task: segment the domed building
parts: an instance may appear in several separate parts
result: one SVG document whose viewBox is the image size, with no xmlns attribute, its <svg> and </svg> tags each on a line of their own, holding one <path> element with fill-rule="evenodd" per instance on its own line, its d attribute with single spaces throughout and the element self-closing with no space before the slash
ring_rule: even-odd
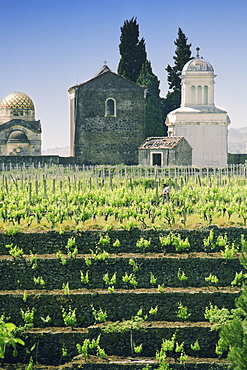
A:
<svg viewBox="0 0 247 370">
<path fill-rule="evenodd" d="M 226 111 L 216 107 L 214 103 L 214 78 L 216 77 L 212 65 L 199 56 L 199 48 L 197 48 L 197 56 L 186 63 L 181 74 L 181 106 L 168 114 L 165 122 L 168 127 L 168 136 L 175 136 L 184 137 L 192 147 L 192 164 L 200 167 L 211 166 L 227 166 L 228 140 L 228 127 L 230 120 Z"/>
<path fill-rule="evenodd" d="M 0 155 L 5 156 L 15 156 L 19 155 L 24 156 L 34 156 L 41 155 L 41 127 L 40 120 L 36 121 L 35 118 L 35 108 L 32 99 L 26 94 L 19 92 L 13 92 L 5 96 L 0 103 Z"/>
</svg>

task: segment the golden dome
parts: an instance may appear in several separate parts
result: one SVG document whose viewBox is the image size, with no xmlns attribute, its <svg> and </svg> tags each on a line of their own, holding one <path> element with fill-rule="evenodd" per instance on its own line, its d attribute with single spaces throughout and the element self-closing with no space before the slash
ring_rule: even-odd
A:
<svg viewBox="0 0 247 370">
<path fill-rule="evenodd" d="M 27 95 L 23 93 L 19 92 L 12 92 L 14 93 L 10 93 L 3 98 L 0 103 L 0 109 L 5 109 L 3 108 L 12 109 L 30 109 L 34 110 L 34 104 L 30 97 Z"/>
</svg>

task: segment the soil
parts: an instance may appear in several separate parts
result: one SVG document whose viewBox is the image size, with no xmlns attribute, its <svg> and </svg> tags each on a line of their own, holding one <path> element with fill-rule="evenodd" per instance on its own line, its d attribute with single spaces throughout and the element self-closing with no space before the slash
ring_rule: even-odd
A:
<svg viewBox="0 0 247 370">
<path fill-rule="evenodd" d="M 33 370 L 67 370 L 71 369 L 82 368 L 82 365 L 87 363 L 94 364 L 101 364 L 105 363 L 114 364 L 125 365 L 123 364 L 133 365 L 133 370 L 135 365 L 142 365 L 144 366 L 148 364 L 152 365 L 153 364 L 157 364 L 157 360 L 154 358 L 146 358 L 128 357 L 126 358 L 114 356 L 110 356 L 106 359 L 99 359 L 98 357 L 90 355 L 85 361 L 81 355 L 74 357 L 72 362 L 62 365 L 57 366 L 37 365 L 33 365 Z M 216 358 L 202 358 L 188 357 L 186 362 L 189 366 L 189 364 L 230 364 L 224 359 L 220 360 Z M 26 365 L 20 364 L 7 364 L 3 367 L 0 367 L 0 370 L 25 370 Z M 174 359 L 168 357 L 168 363 L 172 364 L 174 363 Z"/>
<path fill-rule="evenodd" d="M 188 287 L 184 288 L 180 287 L 164 287 L 163 292 L 158 294 L 171 293 L 187 293 L 191 294 L 198 293 L 207 293 L 205 294 L 218 292 L 225 293 L 239 293 L 241 289 L 240 288 L 227 286 L 221 287 L 216 287 L 210 286 L 208 287 Z M 157 288 L 149 288 L 147 289 L 144 288 L 140 289 L 127 289 L 129 290 L 121 289 L 115 289 L 114 293 L 110 294 L 126 293 L 130 293 L 141 294 L 141 293 L 150 294 L 158 293 Z M 70 290 L 69 296 L 80 294 L 109 294 L 108 290 L 94 289 L 89 289 L 84 288 L 80 289 Z M 47 290 L 28 290 L 28 296 L 34 295 L 38 296 L 43 295 L 64 295 L 64 290 Z M 25 290 L 3 290 L 5 291 L 0 291 L 0 295 L 19 295 L 23 296 Z"/>
<path fill-rule="evenodd" d="M 124 258 L 128 259 L 133 258 L 160 258 L 174 258 L 185 259 L 189 258 L 212 259 L 223 259 L 221 252 L 211 253 L 200 252 L 180 253 L 164 253 L 160 252 L 161 253 L 124 253 L 112 254 L 114 253 L 109 254 L 109 259 L 114 258 Z M 38 259 L 56 259 L 58 258 L 56 254 L 44 254 L 40 255 L 36 255 Z M 0 259 L 5 260 L 14 260 L 10 255 L 0 255 Z M 90 257 L 90 254 L 78 254 L 76 258 L 81 258 Z M 18 259 L 24 258 L 28 260 L 30 259 L 30 255 L 24 255 Z M 234 257 L 234 259 L 239 259 L 239 254 L 237 253 Z M 70 259 L 66 254 L 62 254 L 64 258 Z"/>
<path fill-rule="evenodd" d="M 43 334 L 54 333 L 52 334 L 61 333 L 87 333 L 89 328 L 101 328 L 110 323 L 111 322 L 104 322 L 104 324 L 98 324 L 85 328 L 77 327 L 73 328 L 67 327 L 52 327 L 40 328 L 38 327 L 32 328 L 26 331 L 26 333 L 36 333 Z M 195 326 L 195 322 L 188 322 L 190 321 L 182 322 L 158 321 L 154 321 L 152 322 L 145 322 L 140 325 L 144 328 L 163 328 L 165 327 L 170 328 L 187 327 L 191 327 Z M 211 327 L 211 324 L 208 322 L 196 322 L 196 326 L 199 327 Z"/>
</svg>

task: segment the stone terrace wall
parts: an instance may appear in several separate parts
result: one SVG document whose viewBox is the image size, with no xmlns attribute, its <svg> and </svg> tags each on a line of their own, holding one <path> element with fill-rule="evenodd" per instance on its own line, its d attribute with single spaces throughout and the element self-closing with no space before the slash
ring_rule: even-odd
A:
<svg viewBox="0 0 247 370">
<path fill-rule="evenodd" d="M 158 306 L 157 314 L 147 319 L 146 330 L 133 331 L 133 337 L 137 344 L 143 343 L 143 352 L 141 356 L 152 359 L 159 348 L 163 338 L 168 339 L 176 332 L 178 342 L 185 341 L 185 351 L 190 357 L 195 355 L 190 346 L 197 338 L 201 345 L 200 359 L 211 357 L 212 363 L 186 364 L 187 369 L 207 370 L 226 369 L 227 365 L 221 362 L 217 364 L 217 357 L 214 350 L 219 336 L 204 319 L 205 308 L 211 304 L 230 309 L 235 308 L 235 300 L 239 296 L 240 288 L 231 287 L 231 282 L 234 278 L 236 272 L 243 270 L 237 257 L 227 260 L 221 256 L 219 247 L 209 254 L 204 252 L 203 241 L 210 234 L 210 228 L 203 230 L 110 230 L 108 234 L 110 238 L 110 245 L 99 246 L 110 254 L 106 260 L 93 260 L 91 266 L 87 265 L 85 257 L 90 258 L 100 239 L 107 232 L 95 231 L 69 232 L 19 233 L 12 235 L 0 234 L 0 315 L 5 313 L 15 325 L 24 325 L 20 310 L 34 309 L 34 327 L 22 334 L 28 349 L 38 344 L 36 355 L 40 364 L 57 365 L 69 361 L 77 355 L 76 344 L 82 343 L 85 338 L 94 339 L 101 333 L 101 345 L 109 356 L 131 356 L 129 333 L 105 333 L 102 329 L 102 324 L 95 324 L 92 310 L 92 306 L 97 310 L 101 309 L 107 312 L 109 321 L 128 320 L 141 308 L 146 315 L 152 307 Z M 164 250 L 158 237 L 171 233 L 181 234 L 182 239 L 188 238 L 191 246 L 190 250 L 177 253 L 172 246 Z M 227 235 L 228 241 L 240 245 L 241 234 L 247 238 L 247 228 L 219 228 L 212 226 L 215 238 L 220 235 Z M 83 369 L 112 370 L 130 370 L 143 369 L 145 364 L 101 364 L 83 364 Z M 66 256 L 67 263 L 63 265 L 55 253 L 61 251 L 65 256 L 67 243 L 70 237 L 75 237 L 79 255 L 73 259 Z M 137 290 L 123 282 L 121 278 L 124 274 L 133 272 L 132 267 L 128 262 L 133 257 L 140 268 L 135 273 L 138 283 Z M 77 311 L 77 326 L 72 329 L 64 325 L 61 306 L 68 310 L 70 306 Z M 102 278 L 107 272 L 111 276 L 117 271 L 118 277 L 114 292 L 109 292 Z M 9 361 L 28 362 L 30 355 L 22 348 L 18 349 L 18 357 L 14 359 L 11 353 L 6 356 Z M 179 301 L 188 308 L 190 313 L 189 322 L 177 317 L 177 309 Z M 9 255 L 9 249 L 5 247 L 11 243 L 23 249 L 24 257 L 14 258 Z M 135 244 L 141 237 L 151 241 L 150 246 L 144 251 L 139 249 Z M 219 278 L 218 287 L 208 285 L 205 279 L 211 272 Z M 81 280 L 80 271 L 84 272 L 89 271 L 89 282 L 86 286 Z M 179 282 L 177 273 L 180 268 L 186 275 L 189 281 Z M 33 279 L 41 275 L 45 281 L 45 285 L 36 285 Z M 30 256 L 31 252 L 37 255 L 37 266 L 34 270 Z M 158 279 L 154 287 L 150 280 L 150 272 Z M 41 320 L 49 315 L 52 322 L 48 325 Z M 65 345 L 69 356 L 62 358 L 62 349 Z M 172 364 L 171 369 L 183 369 L 182 364 Z M 69 293 L 65 293 L 62 286 L 69 282 Z M 116 239 L 120 239 L 121 247 L 113 247 Z M 164 292 L 157 289 L 158 284 L 164 285 Z M 78 363 L 69 368 L 80 368 L 82 364 Z M 154 370 L 159 365 L 153 365 Z"/>
<path fill-rule="evenodd" d="M 23 249 L 25 254 L 29 254 L 30 250 L 34 253 L 42 254 L 51 253 L 55 253 L 59 250 L 66 253 L 65 247 L 69 238 L 75 237 L 79 253 L 91 253 L 91 249 L 95 247 L 101 236 L 107 234 L 103 231 L 92 231 L 67 232 L 61 233 L 52 231 L 43 233 L 17 233 L 13 235 L 0 234 L 0 255 L 6 253 L 5 245 L 12 243 Z M 134 229 L 130 231 L 122 230 L 111 230 L 107 232 L 112 242 L 107 247 L 107 251 L 111 253 L 122 252 L 120 253 L 142 252 L 136 247 L 136 243 L 141 237 L 151 241 L 150 246 L 144 252 L 165 252 L 160 242 L 159 237 L 165 235 L 169 235 L 171 230 L 146 230 Z M 172 232 L 180 235 L 184 240 L 187 236 L 191 246 L 189 252 L 197 252 L 204 251 L 203 244 L 203 239 L 209 235 L 210 229 L 213 229 L 215 237 L 226 234 L 229 242 L 237 242 L 239 245 L 242 233 L 247 240 L 247 228 L 220 228 L 212 226 L 207 229 L 197 230 L 189 230 L 185 229 L 179 230 L 172 230 Z M 116 239 L 121 239 L 121 248 L 118 249 L 112 245 Z M 165 251 L 170 253 L 175 252 L 174 248 L 171 247 Z M 221 250 L 220 246 L 213 251 L 216 252 Z"/>
</svg>

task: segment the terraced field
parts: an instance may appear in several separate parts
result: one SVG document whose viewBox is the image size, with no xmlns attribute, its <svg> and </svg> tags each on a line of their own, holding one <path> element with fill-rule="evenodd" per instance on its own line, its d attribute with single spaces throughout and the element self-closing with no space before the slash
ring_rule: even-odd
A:
<svg viewBox="0 0 247 370">
<path fill-rule="evenodd" d="M 159 365 L 155 354 L 160 350 L 162 341 L 174 338 L 181 350 L 168 352 L 167 364 L 173 369 L 227 369 L 227 363 L 223 356 L 220 360 L 214 351 L 218 340 L 218 333 L 211 330 L 211 324 L 205 318 L 205 309 L 211 305 L 233 309 L 235 300 L 239 296 L 240 288 L 232 285 L 236 273 L 243 270 L 236 253 L 232 258 L 227 258 L 221 253 L 222 247 L 216 245 L 217 237 L 227 235 L 230 244 L 234 239 L 235 245 L 240 244 L 241 233 L 246 236 L 246 229 L 222 229 L 214 228 L 214 249 L 206 251 L 205 242 L 210 230 L 198 231 L 193 230 L 171 231 L 176 235 L 180 235 L 183 242 L 187 236 L 190 246 L 179 251 L 171 244 L 164 247 L 161 242 L 161 237 L 169 235 L 170 231 L 122 231 L 70 233 L 18 234 L 11 236 L 0 234 L 0 314 L 4 314 L 9 321 L 22 328 L 18 334 L 25 342 L 25 346 L 18 346 L 18 356 L 13 358 L 11 348 L 7 348 L 4 369 L 27 369 L 27 364 L 33 360 L 35 369 L 88 369 L 102 370 L 157 369 Z M 85 349 L 85 341 L 96 342 L 98 338 L 98 347 Z M 210 274 L 217 277 L 217 282 L 209 278 Z"/>
</svg>

